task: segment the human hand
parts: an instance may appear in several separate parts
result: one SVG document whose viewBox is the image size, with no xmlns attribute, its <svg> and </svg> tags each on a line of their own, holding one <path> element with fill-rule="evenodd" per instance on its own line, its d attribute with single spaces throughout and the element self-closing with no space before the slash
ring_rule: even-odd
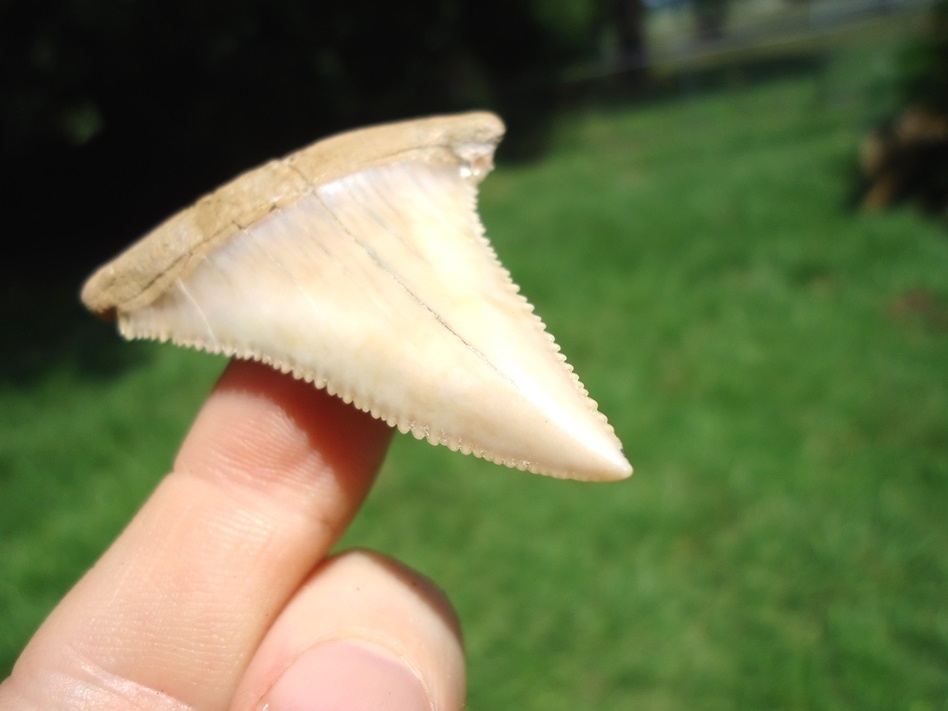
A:
<svg viewBox="0 0 948 711">
<path fill-rule="evenodd" d="M 448 602 L 430 582 L 394 561 L 364 551 L 326 557 L 367 494 L 390 440 L 390 428 L 310 385 L 255 363 L 232 362 L 197 417 L 172 469 L 121 536 L 43 623 L 0 689 L 2 711 L 71 709 L 180 711 L 184 709 L 229 709 L 233 711 L 299 711 L 383 709 L 452 711 L 463 707 L 465 672 L 458 625 Z"/>
</svg>

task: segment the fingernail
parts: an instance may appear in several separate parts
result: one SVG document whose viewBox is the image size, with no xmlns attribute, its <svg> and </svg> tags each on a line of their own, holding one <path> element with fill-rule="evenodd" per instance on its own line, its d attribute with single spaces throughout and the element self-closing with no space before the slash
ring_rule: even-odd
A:
<svg viewBox="0 0 948 711">
<path fill-rule="evenodd" d="M 302 654 L 282 675 L 266 695 L 260 707 L 260 711 L 366 711 L 383 709 L 395 711 L 431 711 L 432 704 L 419 678 L 409 667 L 386 650 L 372 645 L 349 641 L 330 641 L 322 644 Z"/>
</svg>

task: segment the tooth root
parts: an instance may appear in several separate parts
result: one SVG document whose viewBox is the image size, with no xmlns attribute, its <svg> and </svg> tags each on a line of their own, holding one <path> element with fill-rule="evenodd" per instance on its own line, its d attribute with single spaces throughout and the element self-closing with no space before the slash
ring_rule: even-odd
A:
<svg viewBox="0 0 948 711">
<path fill-rule="evenodd" d="M 414 437 L 520 469 L 562 477 L 592 480 L 619 479 L 632 473 L 618 439 L 486 240 L 476 212 L 476 183 L 486 174 L 503 127 L 495 116 L 479 114 L 418 121 L 343 134 L 241 177 L 172 219 L 92 277 L 82 298 L 94 311 L 117 314 L 121 333 L 128 338 L 151 338 L 232 356 L 259 360 L 312 382 Z M 353 170 L 321 166 L 312 156 L 333 156 L 354 150 Z"/>
</svg>

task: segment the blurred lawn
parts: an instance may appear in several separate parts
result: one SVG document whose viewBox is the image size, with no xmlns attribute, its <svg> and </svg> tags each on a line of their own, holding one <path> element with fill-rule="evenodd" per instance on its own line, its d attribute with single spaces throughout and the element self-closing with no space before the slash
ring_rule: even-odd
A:
<svg viewBox="0 0 948 711">
<path fill-rule="evenodd" d="M 482 213 L 496 248 L 623 439 L 637 474 L 622 485 L 581 485 L 511 471 L 398 437 L 380 482 L 344 543 L 378 548 L 423 571 L 444 587 L 460 611 L 470 658 L 470 709 L 503 709 L 946 708 L 948 686 L 948 234 L 907 210 L 870 216 L 846 212 L 847 178 L 861 132 L 883 107 L 893 58 L 887 46 L 870 43 L 835 54 L 820 74 L 687 96 L 671 102 L 570 114 L 560 120 L 555 149 L 541 165 L 500 168 L 483 186 Z M 9 362 L 0 390 L 0 662 L 4 673 L 43 616 L 120 529 L 169 465 L 191 417 L 222 367 L 216 358 L 148 344 L 121 345 L 110 329 L 52 298 L 45 312 L 49 328 L 68 323 L 67 335 L 31 346 Z"/>
</svg>

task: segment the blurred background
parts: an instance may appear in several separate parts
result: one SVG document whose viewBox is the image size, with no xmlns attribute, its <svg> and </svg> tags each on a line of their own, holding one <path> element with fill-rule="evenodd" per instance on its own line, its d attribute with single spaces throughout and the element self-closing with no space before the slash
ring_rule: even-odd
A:
<svg viewBox="0 0 948 711">
<path fill-rule="evenodd" d="M 90 270 L 168 215 L 245 169 L 337 131 L 368 123 L 474 108 L 494 109 L 510 126 L 496 170 L 481 188 L 481 213 L 496 249 L 621 437 L 637 474 L 618 485 L 584 485 L 529 476 L 398 436 L 375 491 L 344 542 L 395 555 L 437 581 L 457 605 L 467 639 L 471 709 L 948 708 L 948 3 L 898 0 L 425 0 L 404 3 L 211 0 L 13 0 L 0 3 L 0 196 L 8 248 L 0 304 L 5 336 L 0 367 L 0 670 L 5 674 L 41 619 L 122 528 L 170 465 L 181 437 L 224 364 L 217 358 L 147 343 L 126 344 L 78 305 L 78 289 Z"/>
</svg>

